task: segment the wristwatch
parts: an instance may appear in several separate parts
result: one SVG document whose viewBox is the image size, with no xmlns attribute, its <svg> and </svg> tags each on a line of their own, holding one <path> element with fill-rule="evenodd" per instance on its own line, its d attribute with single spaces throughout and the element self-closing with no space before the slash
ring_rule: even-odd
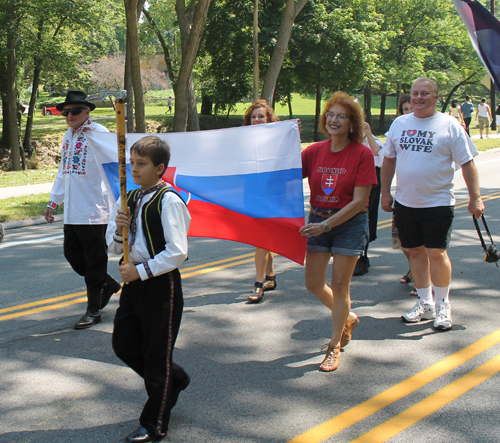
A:
<svg viewBox="0 0 500 443">
<path fill-rule="evenodd" d="M 322 223 L 321 221 L 321 224 L 325 232 L 327 232 L 331 231 L 331 227 L 325 222 L 327 221 L 323 221 Z"/>
</svg>

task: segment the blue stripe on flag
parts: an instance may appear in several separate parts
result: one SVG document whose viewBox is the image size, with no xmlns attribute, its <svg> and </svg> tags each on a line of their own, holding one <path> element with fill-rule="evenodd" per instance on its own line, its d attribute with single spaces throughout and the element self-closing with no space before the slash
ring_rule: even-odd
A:
<svg viewBox="0 0 500 443">
<path fill-rule="evenodd" d="M 115 200 L 119 200 L 120 196 L 119 171 L 117 162 L 102 164 L 103 169 L 114 194 Z M 139 185 L 136 185 L 133 181 L 130 168 L 130 164 L 126 164 L 127 174 L 127 182 L 127 191 L 139 188 Z"/>
<path fill-rule="evenodd" d="M 296 218 L 304 216 L 304 210 L 302 192 L 302 168 L 261 173 L 225 176 L 199 177 L 176 174 L 176 186 L 191 193 L 193 199 L 205 201 L 212 203 L 253 218 Z"/>
</svg>

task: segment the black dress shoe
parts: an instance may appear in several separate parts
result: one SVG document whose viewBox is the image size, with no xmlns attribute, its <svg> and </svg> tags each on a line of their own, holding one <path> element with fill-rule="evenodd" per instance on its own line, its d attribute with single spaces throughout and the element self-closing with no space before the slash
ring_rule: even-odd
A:
<svg viewBox="0 0 500 443">
<path fill-rule="evenodd" d="M 145 428 L 141 426 L 128 435 L 125 439 L 126 442 L 131 443 L 137 443 L 158 442 L 162 439 L 163 435 L 153 434 L 151 433 Z"/>
<path fill-rule="evenodd" d="M 179 383 L 177 387 L 173 389 L 171 394 L 170 401 L 170 409 L 171 409 L 176 405 L 179 395 L 181 391 L 186 389 L 190 383 L 190 378 L 188 374 L 185 374 L 185 376 Z"/>
<path fill-rule="evenodd" d="M 101 311 L 107 305 L 112 295 L 116 293 L 121 290 L 121 286 L 119 282 L 114 279 L 110 276 L 107 276 L 110 278 L 107 278 L 102 290 L 101 301 Z"/>
<path fill-rule="evenodd" d="M 75 323 L 74 328 L 77 329 L 84 329 L 89 328 L 98 323 L 101 322 L 101 315 L 99 312 L 95 313 L 90 313 L 92 312 L 88 311 Z"/>
</svg>

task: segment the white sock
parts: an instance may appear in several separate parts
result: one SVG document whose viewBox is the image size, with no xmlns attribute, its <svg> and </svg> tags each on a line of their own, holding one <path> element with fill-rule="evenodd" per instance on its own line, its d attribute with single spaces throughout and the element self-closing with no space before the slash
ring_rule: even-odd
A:
<svg viewBox="0 0 500 443">
<path fill-rule="evenodd" d="M 432 287 L 430 286 L 427 288 L 416 288 L 418 294 L 418 298 L 422 305 L 426 303 L 429 304 L 434 304 L 434 303 L 432 295 Z"/>
<path fill-rule="evenodd" d="M 446 286 L 448 287 L 441 287 L 433 286 L 434 292 L 435 294 L 436 304 L 439 305 L 446 303 L 449 303 L 449 301 L 450 285 Z"/>
</svg>

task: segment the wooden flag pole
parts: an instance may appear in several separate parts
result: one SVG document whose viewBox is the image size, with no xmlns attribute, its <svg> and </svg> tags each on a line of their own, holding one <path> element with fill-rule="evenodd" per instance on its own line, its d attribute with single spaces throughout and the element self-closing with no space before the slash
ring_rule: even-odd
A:
<svg viewBox="0 0 500 443">
<path fill-rule="evenodd" d="M 108 96 L 115 96 L 116 98 L 115 104 L 117 128 L 118 153 L 119 175 L 120 191 L 121 209 L 128 212 L 127 197 L 126 174 L 126 166 L 125 137 L 126 131 L 125 108 L 126 91 L 112 91 L 104 89 L 100 89 L 100 97 L 103 102 Z M 128 228 L 123 228 L 123 263 L 125 264 L 129 262 L 128 234 Z"/>
<path fill-rule="evenodd" d="M 126 168 L 125 136 L 126 131 L 125 112 L 125 100 L 122 98 L 118 98 L 115 103 L 116 109 L 117 128 L 118 150 L 119 176 L 120 189 L 121 209 L 127 212 L 128 208 L 127 199 Z M 124 258 L 123 263 L 125 264 L 129 262 L 128 233 L 128 228 L 123 228 L 123 256 Z"/>
</svg>

